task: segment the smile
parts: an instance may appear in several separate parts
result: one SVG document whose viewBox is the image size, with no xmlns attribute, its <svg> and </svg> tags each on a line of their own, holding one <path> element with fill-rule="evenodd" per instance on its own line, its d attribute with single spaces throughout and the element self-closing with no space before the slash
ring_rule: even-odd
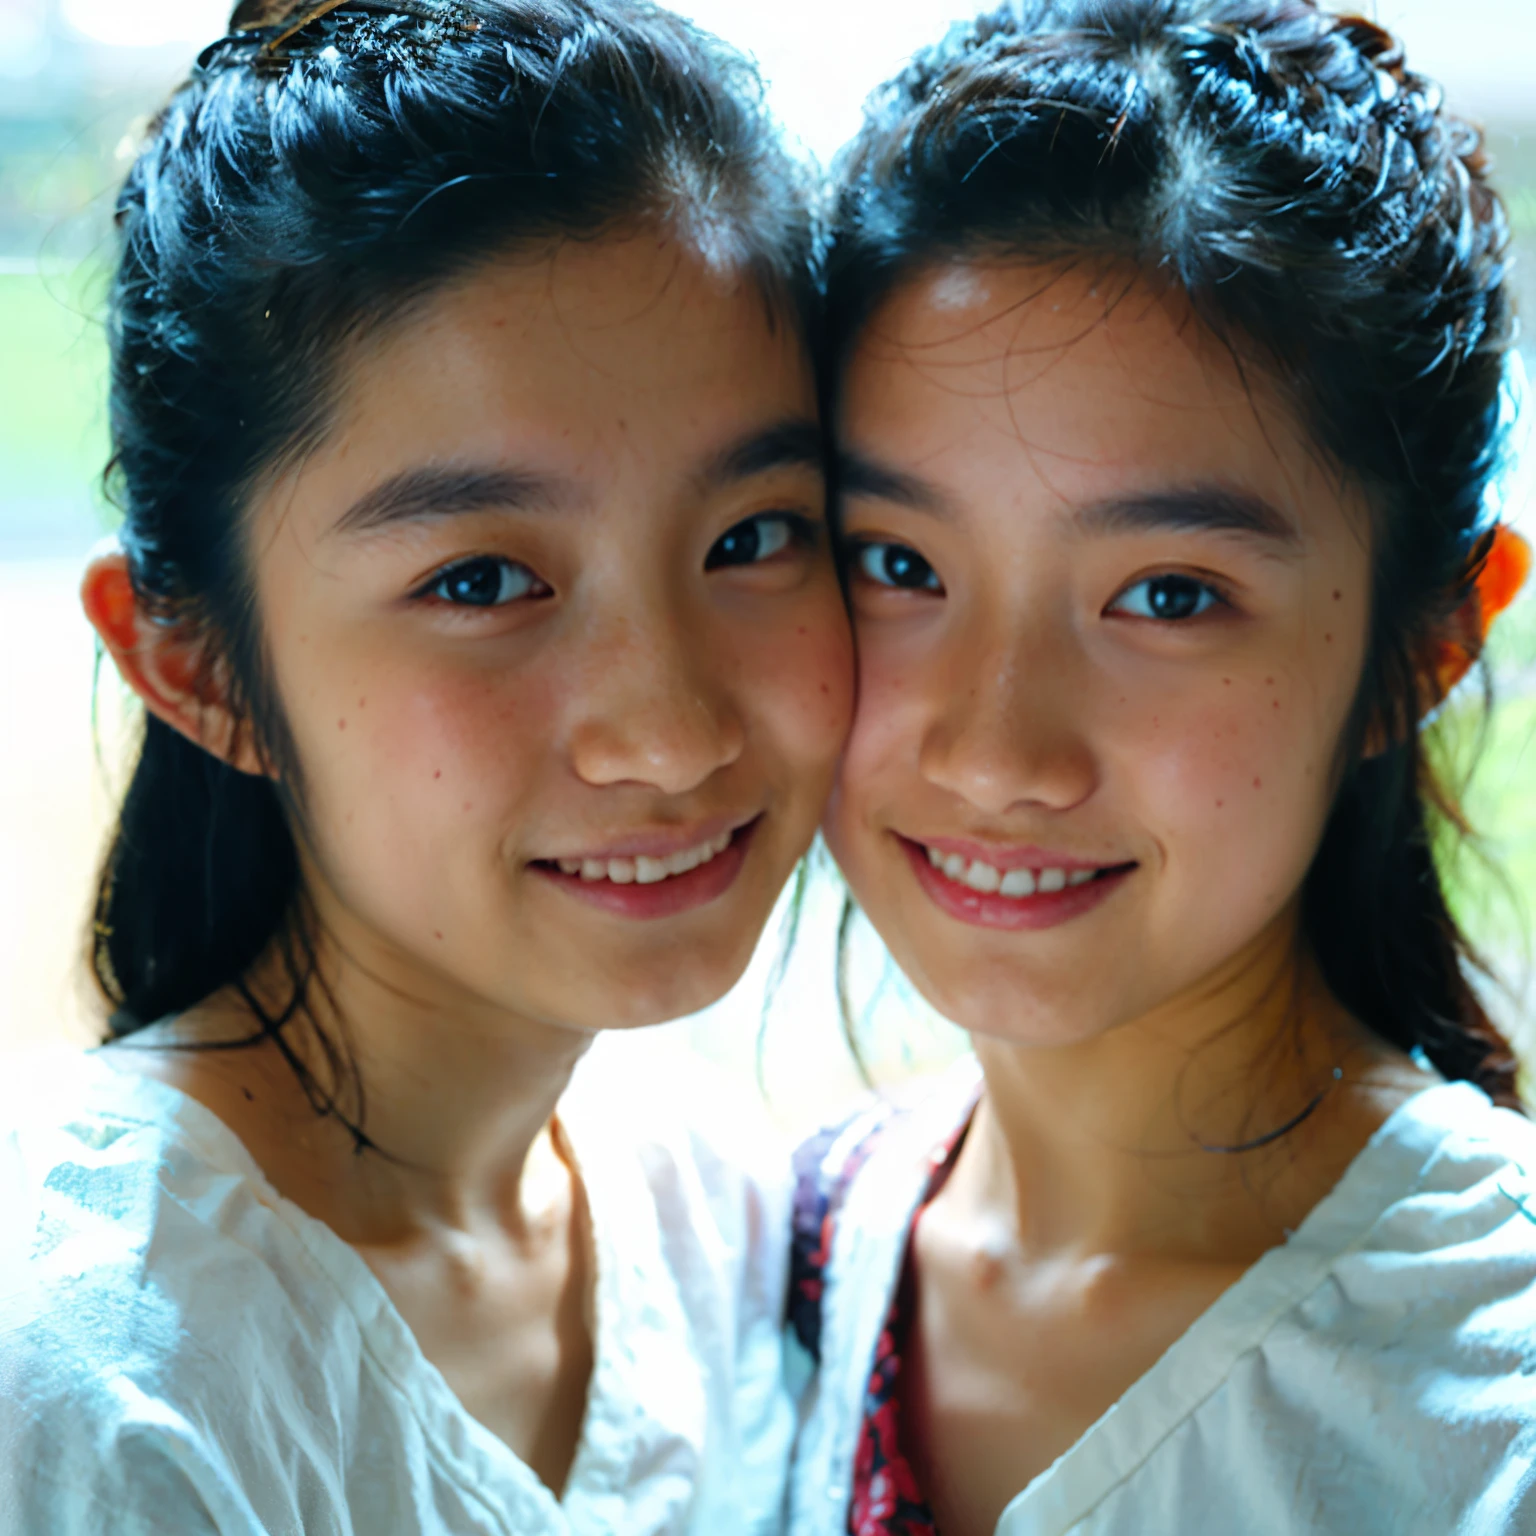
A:
<svg viewBox="0 0 1536 1536">
<path fill-rule="evenodd" d="M 763 819 L 760 815 L 742 825 L 697 829 L 685 846 L 669 848 L 666 843 L 677 836 L 651 833 L 610 849 L 533 861 L 529 869 L 567 895 L 616 917 L 645 920 L 676 916 L 715 901 L 733 886 L 745 863 L 754 835 Z"/>
<path fill-rule="evenodd" d="M 1059 867 L 1001 869 L 978 859 L 968 859 L 957 853 L 945 854 L 937 848 L 924 846 L 930 864 L 948 879 L 982 894 L 997 893 L 1012 899 L 1022 899 L 1038 894 L 1048 894 L 1089 883 L 1105 871 L 1091 866 L 1067 869 Z"/>
<path fill-rule="evenodd" d="M 617 885 L 648 885 L 686 874 L 712 861 L 729 847 L 733 833 L 725 832 L 714 838 L 664 857 L 640 855 L 633 857 L 561 859 L 554 862 L 563 874 L 577 876 L 584 882 L 609 881 Z"/>
<path fill-rule="evenodd" d="M 932 844 L 894 835 L 926 896 L 946 915 L 971 926 L 1012 931 L 1038 931 L 1057 927 L 1093 910 L 1117 891 L 1138 868 L 1136 862 L 1093 864 L 1035 848 L 1000 849 L 990 858 L 981 856 L 989 850 L 967 841 L 957 848 L 948 839 Z"/>
</svg>

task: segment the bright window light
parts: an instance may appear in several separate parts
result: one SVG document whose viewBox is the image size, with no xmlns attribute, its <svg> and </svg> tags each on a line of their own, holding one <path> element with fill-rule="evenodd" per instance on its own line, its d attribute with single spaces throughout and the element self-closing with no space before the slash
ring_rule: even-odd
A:
<svg viewBox="0 0 1536 1536">
<path fill-rule="evenodd" d="M 61 16 L 72 29 L 95 42 L 113 46 L 144 47 L 205 43 L 222 34 L 232 7 L 231 0 L 62 0 Z"/>
</svg>

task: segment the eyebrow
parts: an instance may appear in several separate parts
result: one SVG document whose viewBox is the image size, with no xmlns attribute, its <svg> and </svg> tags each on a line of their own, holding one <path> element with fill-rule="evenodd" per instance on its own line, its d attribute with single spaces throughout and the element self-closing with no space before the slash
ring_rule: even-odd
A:
<svg viewBox="0 0 1536 1536">
<path fill-rule="evenodd" d="M 565 482 L 534 473 L 507 469 L 445 466 L 415 468 L 395 474 L 357 499 L 332 527 L 331 534 L 352 535 L 374 532 L 399 523 L 492 509 L 549 509 L 572 501 L 572 490 Z"/>
<path fill-rule="evenodd" d="M 836 487 L 839 495 L 881 500 L 914 510 L 945 516 L 947 507 L 946 499 L 937 488 L 921 478 L 879 463 L 862 455 L 845 449 L 838 453 L 835 462 Z"/>
<path fill-rule="evenodd" d="M 822 472 L 827 463 L 827 450 L 822 429 L 816 422 L 802 418 L 788 418 L 764 430 L 752 432 L 716 455 L 709 461 L 703 477 L 706 484 L 713 487 L 732 485 L 765 473 L 788 467 L 810 467 Z"/>
<path fill-rule="evenodd" d="M 443 466 L 416 468 L 400 472 L 360 496 L 333 525 L 331 534 L 358 536 L 400 523 L 488 510 L 558 510 L 578 500 L 575 487 L 559 478 L 516 469 Z M 731 485 L 786 466 L 824 467 L 826 454 L 820 426 L 806 419 L 788 419 L 734 443 L 708 461 L 703 477 L 708 486 Z"/>
<path fill-rule="evenodd" d="M 1276 553 L 1296 554 L 1301 550 L 1302 538 L 1292 520 L 1260 495 L 1215 484 L 1197 484 L 1106 499 L 1075 510 L 1071 517 L 1079 532 L 1092 536 L 1161 531 L 1238 534 L 1273 546 Z M 942 518 L 950 515 L 945 495 L 928 481 L 845 450 L 836 459 L 839 495 L 882 500 Z"/>
<path fill-rule="evenodd" d="M 1194 485 L 1107 499 L 1076 510 L 1072 518 L 1080 532 L 1092 536 L 1164 531 L 1237 534 L 1272 546 L 1276 553 L 1295 554 L 1300 552 L 1303 538 L 1290 518 L 1262 496 L 1213 484 Z"/>
</svg>

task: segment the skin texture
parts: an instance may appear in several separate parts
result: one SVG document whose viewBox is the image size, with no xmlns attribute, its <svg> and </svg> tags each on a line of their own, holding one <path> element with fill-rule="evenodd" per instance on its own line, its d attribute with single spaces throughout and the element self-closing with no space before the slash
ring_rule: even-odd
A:
<svg viewBox="0 0 1536 1536">
<path fill-rule="evenodd" d="M 1370 566 L 1368 510 L 1313 447 L 1259 368 L 1243 366 L 1195 322 L 1183 300 L 1122 270 L 955 263 L 917 274 L 874 314 L 847 368 L 840 407 L 860 684 L 858 712 L 825 829 L 855 895 L 900 964 L 934 1006 L 973 1033 L 987 1088 L 951 1178 L 916 1227 L 918 1322 L 907 1393 L 926 1486 L 946 1536 L 989 1532 L 1007 1502 L 1076 1440 L 1230 1283 L 1304 1217 L 1388 1113 L 1425 1079 L 1346 1016 L 1327 993 L 1297 938 L 1297 893 L 1321 836 L 1364 658 Z M 958 840 L 996 864 L 1117 870 L 1082 899 L 1055 898 L 1029 926 L 965 919 L 965 896 L 937 901 L 922 845 Z M 1283 1125 L 1322 1096 L 1298 1129 L 1263 1149 L 1226 1157 L 1200 1149 L 1249 1141 Z M 1189 618 L 1154 617 L 1148 581 L 1198 599 Z"/>
<path fill-rule="evenodd" d="M 120 1048 L 124 1063 L 171 1079 L 224 1117 L 280 1190 L 358 1247 L 468 1408 L 559 1490 L 576 1448 L 593 1350 L 586 1321 L 591 1279 L 580 1178 L 553 1114 L 573 1067 L 598 1031 L 654 1023 L 714 1002 L 741 974 L 776 897 L 814 832 L 849 718 L 852 672 L 847 622 L 825 538 L 812 379 L 799 339 L 746 278 L 707 265 L 666 234 L 648 230 L 498 259 L 439 293 L 347 359 L 334 418 L 319 447 L 255 496 L 248 525 L 254 584 L 273 677 L 298 759 L 304 881 L 318 921 L 322 967 L 362 1072 L 370 1138 L 390 1155 L 357 1157 L 343 1127 L 313 1116 L 285 1065 L 266 1049 L 200 1055 Z M 264 771 L 188 637 L 138 614 L 120 557 L 105 557 L 86 575 L 85 606 L 129 682 L 157 714 L 248 771 Z M 734 880 L 679 911 L 636 915 L 582 898 L 540 861 L 648 847 L 680 849 L 750 822 Z M 398 476 L 449 469 L 514 480 L 471 511 L 439 490 L 411 516 L 379 520 L 377 490 Z M 215 996 L 153 1041 L 231 1038 L 249 1029 L 237 1001 Z M 472 559 L 496 606 L 454 604 L 438 577 Z M 720 539 L 750 520 L 769 559 L 720 565 Z M 722 457 L 768 434 L 770 448 L 731 466 Z"/>
</svg>

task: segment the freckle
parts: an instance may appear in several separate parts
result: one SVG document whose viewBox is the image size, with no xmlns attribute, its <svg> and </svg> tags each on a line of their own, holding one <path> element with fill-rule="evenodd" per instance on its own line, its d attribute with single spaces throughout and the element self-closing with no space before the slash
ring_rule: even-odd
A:
<svg viewBox="0 0 1536 1536">
<path fill-rule="evenodd" d="M 434 771 L 434 780 L 440 780 L 442 776 L 442 770 L 439 769 Z"/>
<path fill-rule="evenodd" d="M 1160 722 L 1159 717 L 1153 717 L 1152 724 L 1154 729 L 1160 728 Z"/>
<path fill-rule="evenodd" d="M 1262 788 L 1262 779 L 1256 776 L 1253 781 L 1253 786 L 1256 791 Z"/>
<path fill-rule="evenodd" d="M 360 709 L 365 708 L 367 702 L 366 697 L 360 697 L 358 701 L 358 708 Z"/>
<path fill-rule="evenodd" d="M 345 731 L 347 727 L 346 719 L 342 718 L 338 720 L 338 731 Z"/>
<path fill-rule="evenodd" d="M 803 626 L 797 627 L 797 634 L 804 637 L 808 632 L 807 627 Z"/>
<path fill-rule="evenodd" d="M 823 695 L 829 694 L 830 690 L 828 683 L 823 682 L 820 686 L 820 690 Z"/>
<path fill-rule="evenodd" d="M 1272 677 L 1267 677 L 1265 680 L 1265 686 L 1274 686 L 1275 679 Z"/>
<path fill-rule="evenodd" d="M 442 932 L 438 931 L 434 931 L 434 935 L 435 939 L 441 941 L 444 937 Z"/>
<path fill-rule="evenodd" d="M 1230 678 L 1223 678 L 1222 681 L 1224 685 L 1229 686 L 1231 685 L 1232 679 Z"/>
<path fill-rule="evenodd" d="M 463 809 L 466 813 L 472 809 L 472 802 L 466 800 L 463 804 Z"/>
<path fill-rule="evenodd" d="M 1277 699 L 1272 702 L 1272 706 L 1275 710 L 1279 710 L 1281 707 L 1280 701 Z"/>
<path fill-rule="evenodd" d="M 1333 635 L 1330 633 L 1325 633 L 1325 643 L 1331 644 L 1333 641 Z"/>
<path fill-rule="evenodd" d="M 346 816 L 345 820 L 346 824 L 351 825 L 354 820 L 354 812 L 349 811 Z"/>
<path fill-rule="evenodd" d="M 1224 801 L 1218 799 L 1216 802 L 1216 808 L 1219 809 L 1224 808 Z"/>
<path fill-rule="evenodd" d="M 1334 590 L 1332 596 L 1334 601 L 1341 601 L 1342 597 L 1342 592 L 1339 590 Z"/>
</svg>

